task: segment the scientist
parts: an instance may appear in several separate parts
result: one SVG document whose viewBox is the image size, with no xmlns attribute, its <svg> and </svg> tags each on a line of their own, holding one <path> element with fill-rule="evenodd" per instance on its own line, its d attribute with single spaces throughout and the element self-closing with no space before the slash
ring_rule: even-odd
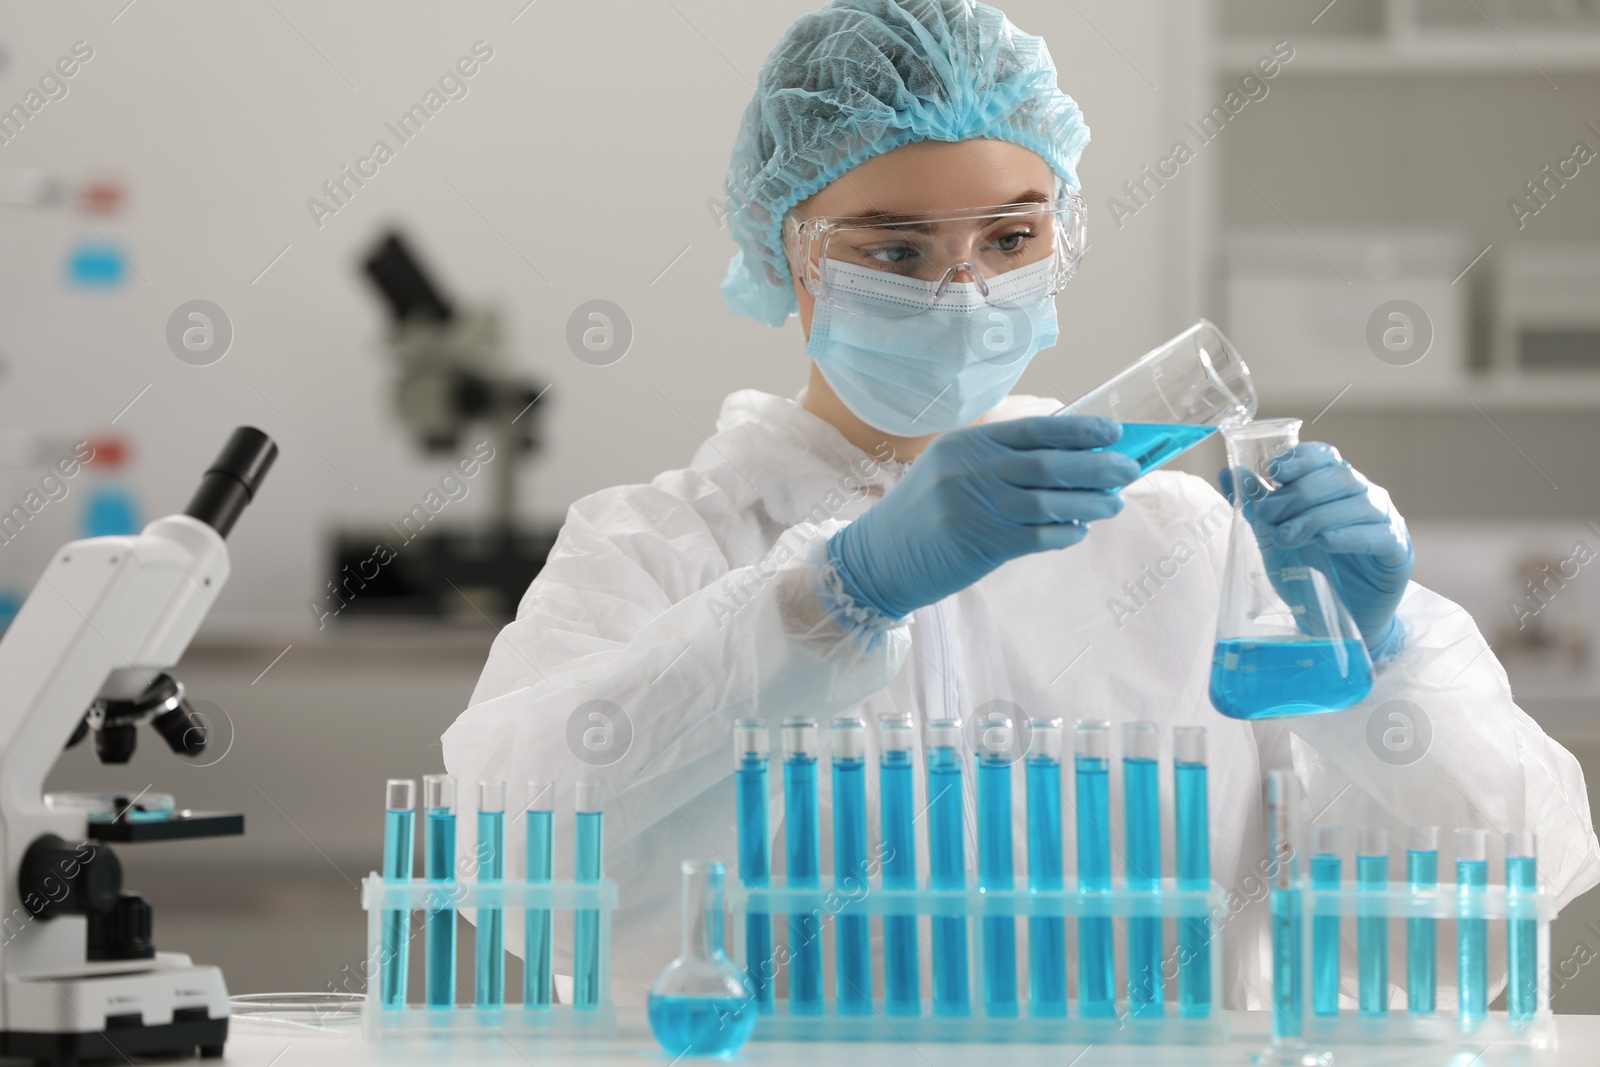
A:
<svg viewBox="0 0 1600 1067">
<path fill-rule="evenodd" d="M 559 811 L 571 812 L 575 782 L 595 778 L 606 790 L 606 866 L 622 893 L 612 944 L 616 1000 L 635 1003 L 678 948 L 678 863 L 689 856 L 737 860 L 731 739 L 735 718 L 856 715 L 968 720 L 989 701 L 1006 701 L 1030 717 L 1206 726 L 1210 737 L 1213 876 L 1232 897 L 1223 928 L 1226 1006 L 1264 1008 L 1269 984 L 1262 785 L 1266 768 L 1293 766 L 1321 823 L 1385 826 L 1399 843 L 1408 824 L 1537 831 L 1542 881 L 1562 905 L 1600 880 L 1600 860 L 1579 765 L 1514 704 L 1504 672 L 1466 611 L 1414 582 L 1406 527 L 1387 499 L 1324 443 L 1304 443 L 1279 463 L 1282 484 L 1259 509 L 1282 545 L 1323 544 L 1379 671 L 1369 699 L 1346 711 L 1249 723 L 1219 716 L 1208 703 L 1208 681 L 1224 558 L 1226 501 L 1201 478 L 1166 470 L 1148 474 L 1105 446 L 1121 428 L 1101 419 L 1047 416 L 1059 401 L 1010 393 L 1032 356 L 1058 339 L 1054 298 L 1076 267 L 1083 240 L 1077 164 L 1090 135 L 1075 101 L 1060 91 L 1046 43 L 971 0 L 837 0 L 792 24 L 763 65 L 726 173 L 728 220 L 738 246 L 721 289 L 729 309 L 778 328 L 798 313 L 811 361 L 808 384 L 792 398 L 736 390 L 690 465 L 574 503 L 548 562 L 495 642 L 469 706 L 442 738 L 446 767 L 464 781 L 491 779 L 554 782 Z M 1373 709 L 1400 697 L 1425 709 L 1432 743 L 1420 761 L 1396 767 L 1367 743 Z M 602 758 L 576 741 L 588 729 L 622 731 L 627 743 Z M 571 923 L 558 923 L 558 971 L 570 951 Z M 827 786 L 822 787 L 823 856 L 831 855 Z M 520 834 L 510 834 L 510 872 L 522 869 Z M 775 874 L 782 875 L 781 823 L 774 820 Z M 521 946 L 514 912 L 506 943 Z M 557 848 L 570 871 L 570 835 Z"/>
</svg>

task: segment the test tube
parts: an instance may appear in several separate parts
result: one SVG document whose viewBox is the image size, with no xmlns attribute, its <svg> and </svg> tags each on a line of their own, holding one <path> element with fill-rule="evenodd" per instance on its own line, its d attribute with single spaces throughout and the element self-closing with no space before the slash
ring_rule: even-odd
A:
<svg viewBox="0 0 1600 1067">
<path fill-rule="evenodd" d="M 456 781 L 450 775 L 437 774 L 424 776 L 425 840 L 425 876 L 431 882 L 452 882 L 456 847 Z M 428 1007 L 453 1008 L 455 1001 L 455 956 L 456 910 L 447 904 L 448 894 L 442 890 L 435 890 L 425 919 L 426 967 L 425 997 Z"/>
<path fill-rule="evenodd" d="M 1324 904 L 1318 911 L 1328 908 L 1329 914 L 1314 914 L 1312 938 L 1312 997 L 1314 1014 L 1321 1016 L 1337 1016 L 1339 1012 L 1340 950 L 1340 916 Z M 1314 826 L 1312 830 L 1313 850 L 1309 866 L 1312 889 L 1335 891 L 1340 890 L 1341 874 L 1342 829 L 1334 826 Z"/>
<path fill-rule="evenodd" d="M 1109 813 L 1109 722 L 1081 721 L 1074 725 L 1075 779 L 1079 892 L 1084 893 L 1105 893 L 1111 888 L 1111 831 Z M 1079 922 L 1079 999 L 1083 1018 L 1107 1018 L 1116 1016 L 1114 982 L 1113 927 L 1111 916 L 1083 916 Z"/>
<path fill-rule="evenodd" d="M 1303 939 L 1300 852 L 1302 805 L 1299 781 L 1291 770 L 1280 769 L 1269 771 L 1266 793 L 1266 807 L 1271 878 L 1270 890 L 1273 1003 L 1272 1038 L 1275 1047 L 1296 1046 L 1305 1043 L 1301 1031 L 1303 1015 Z"/>
<path fill-rule="evenodd" d="M 1363 914 L 1358 919 L 1358 1002 L 1361 1016 L 1380 1017 L 1388 1013 L 1388 916 L 1383 914 Z M 1361 827 L 1357 831 L 1356 870 L 1358 890 L 1385 891 L 1388 885 L 1388 843 L 1386 831 L 1380 827 Z"/>
<path fill-rule="evenodd" d="M 553 1001 L 552 912 L 548 909 L 528 909 L 525 914 L 523 1001 L 525 1008 L 547 1009 Z M 536 884 L 550 883 L 553 873 L 554 783 L 531 780 L 527 783 L 526 832 L 526 882 Z"/>
<path fill-rule="evenodd" d="M 868 887 L 867 850 L 866 773 L 865 767 L 866 729 L 863 719 L 841 715 L 831 723 L 831 755 L 834 844 L 834 885 L 847 900 L 865 895 Z M 872 1013 L 872 961 L 868 915 L 845 913 L 836 918 L 836 1008 L 841 1015 L 868 1015 Z"/>
<path fill-rule="evenodd" d="M 575 882 L 600 882 L 602 875 L 603 832 L 602 791 L 596 782 L 581 782 L 576 785 L 575 838 Z M 574 914 L 574 957 L 573 1004 L 575 1011 L 597 1010 L 600 997 L 599 979 L 600 949 L 599 912 L 594 909 L 577 909 Z"/>
<path fill-rule="evenodd" d="M 1482 895 L 1487 885 L 1487 830 L 1460 827 L 1455 834 L 1457 887 L 1462 917 L 1457 921 L 1458 944 L 1458 981 L 1461 1018 L 1475 1020 L 1485 1018 L 1487 1009 L 1487 919 L 1465 917 L 1482 909 L 1470 898 Z"/>
<path fill-rule="evenodd" d="M 475 998 L 478 1007 L 497 1008 L 504 1005 L 504 922 L 502 909 L 479 907 L 478 913 L 475 959 Z M 504 831 L 505 781 L 483 781 L 478 783 L 477 847 L 478 855 L 477 881 L 496 883 L 504 880 Z"/>
<path fill-rule="evenodd" d="M 1009 717 L 1000 712 L 990 712 L 980 725 L 976 757 L 978 823 L 979 885 L 985 890 L 1011 890 L 1014 886 L 1011 753 L 1016 729 Z M 985 1014 L 991 1017 L 1014 1017 L 1018 1011 L 1015 917 L 1010 915 L 985 916 L 983 926 Z"/>
<path fill-rule="evenodd" d="M 1507 923 L 1508 955 L 1507 1011 L 1509 1019 L 1524 1020 L 1534 1017 L 1538 1007 L 1537 921 L 1533 919 L 1510 918 Z M 1536 846 L 1535 833 L 1525 830 L 1513 830 L 1506 833 L 1506 883 L 1509 896 L 1514 897 L 1537 893 Z"/>
<path fill-rule="evenodd" d="M 1173 727 L 1176 854 L 1178 888 L 1185 890 L 1208 890 L 1210 883 L 1208 809 L 1208 776 L 1205 726 L 1182 725 Z M 1211 936 L 1209 915 L 1183 917 L 1179 922 L 1180 951 L 1178 958 L 1179 1010 L 1183 1018 L 1202 1018 L 1210 1016 L 1212 999 L 1210 958 Z"/>
<path fill-rule="evenodd" d="M 386 807 L 384 841 L 384 880 L 407 884 L 413 877 L 415 838 L 415 779 L 389 779 L 386 785 Z M 406 1003 L 409 956 L 409 909 L 390 909 L 383 914 L 382 956 L 380 962 L 382 1008 L 402 1009 Z"/>
<path fill-rule="evenodd" d="M 1062 722 L 1058 719 L 1036 719 L 1030 723 L 1030 743 L 1025 765 L 1027 812 L 1029 889 L 1036 891 L 1059 891 L 1064 889 L 1061 798 L 1062 788 L 1061 768 Z M 1064 918 L 1058 916 L 1036 916 L 1029 918 L 1030 1010 L 1033 1015 L 1043 1017 L 1066 1017 L 1067 995 Z"/>
<path fill-rule="evenodd" d="M 1431 1014 L 1436 1010 L 1437 941 L 1437 918 L 1408 918 L 1407 923 L 1407 974 L 1408 1008 L 1412 1013 Z M 1438 875 L 1438 826 L 1412 826 L 1409 831 L 1407 858 L 1407 875 L 1410 889 L 1414 892 L 1436 890 Z"/>
<path fill-rule="evenodd" d="M 788 718 L 782 726 L 785 796 L 785 840 L 788 884 L 792 887 L 819 887 L 819 826 L 817 772 L 818 726 L 812 718 Z M 790 1011 L 796 1015 L 819 1015 L 823 1009 L 823 985 L 820 912 L 814 911 L 788 917 L 790 972 Z"/>
<path fill-rule="evenodd" d="M 1123 775 L 1126 849 L 1125 860 L 1127 888 L 1159 893 L 1161 883 L 1158 728 L 1154 722 L 1130 722 L 1123 725 Z M 1129 1010 L 1131 1015 L 1156 1016 L 1164 1014 L 1162 963 L 1162 919 L 1158 917 L 1130 917 L 1127 922 Z"/>
<path fill-rule="evenodd" d="M 735 765 L 740 877 L 745 886 L 766 888 L 770 884 L 769 765 L 770 734 L 763 720 L 741 719 L 735 725 Z M 772 979 L 774 966 L 770 914 L 751 912 L 746 917 L 745 951 L 747 976 L 754 994 L 758 1013 L 771 1013 L 773 1005 Z"/>
<path fill-rule="evenodd" d="M 955 720 L 937 720 L 929 722 L 926 743 L 930 888 L 966 890 L 964 815 L 960 723 Z M 961 916 L 937 916 L 932 919 L 932 945 L 933 1011 L 936 1016 L 967 1016 L 970 1012 L 966 919 Z"/>
<path fill-rule="evenodd" d="M 913 723 L 909 715 L 891 713 L 880 716 L 880 821 L 883 847 L 882 882 L 885 889 L 916 889 L 916 865 L 913 748 Z M 885 1014 L 891 1016 L 917 1016 L 921 1012 L 917 915 L 886 915 L 883 920 L 885 955 Z"/>
</svg>

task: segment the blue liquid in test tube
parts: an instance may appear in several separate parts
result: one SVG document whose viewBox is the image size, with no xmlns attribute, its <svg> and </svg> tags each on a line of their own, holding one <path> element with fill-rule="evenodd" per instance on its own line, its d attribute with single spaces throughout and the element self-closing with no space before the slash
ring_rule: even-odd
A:
<svg viewBox="0 0 1600 1067">
<path fill-rule="evenodd" d="M 600 786 L 592 782 L 579 782 L 576 788 L 575 841 L 575 882 L 600 882 L 602 875 L 603 835 L 603 817 Z M 579 909 L 574 912 L 574 962 L 573 1005 L 575 1010 L 597 1010 L 600 998 L 600 946 L 599 911 L 592 909 Z"/>
<path fill-rule="evenodd" d="M 845 901 L 856 902 L 868 892 L 866 786 L 866 723 L 860 718 L 840 716 L 830 724 L 834 845 L 834 885 Z M 836 1008 L 841 1015 L 870 1015 L 872 1011 L 872 963 L 869 917 L 864 914 L 853 914 L 848 902 L 836 919 Z"/>
<path fill-rule="evenodd" d="M 816 887 L 820 885 L 820 857 L 817 770 L 818 727 L 813 719 L 791 718 L 783 722 L 785 809 L 785 841 L 788 884 L 792 887 Z M 823 1009 L 823 979 L 820 911 L 788 916 L 790 975 L 790 1011 L 797 1015 L 820 1015 Z"/>
<path fill-rule="evenodd" d="M 1109 723 L 1102 721 L 1076 723 L 1074 727 L 1075 781 L 1079 890 L 1082 895 L 1109 892 L 1111 884 L 1111 831 L 1109 805 Z M 1083 1018 L 1108 1018 L 1116 1016 L 1114 984 L 1113 921 L 1109 916 L 1085 916 L 1079 919 L 1079 999 Z"/>
<path fill-rule="evenodd" d="M 1482 918 L 1460 918 L 1457 923 L 1458 943 L 1458 981 L 1461 1018 L 1469 1020 L 1483 1019 L 1487 1011 L 1487 920 Z M 1487 830 L 1462 828 L 1455 832 L 1457 888 L 1465 914 L 1476 904 L 1471 898 L 1482 894 L 1487 885 Z"/>
<path fill-rule="evenodd" d="M 425 818 L 424 829 L 425 877 L 431 882 L 453 882 L 456 850 L 456 784 L 453 777 L 446 775 L 428 775 L 423 778 Z M 449 892 L 442 888 L 431 894 L 437 905 L 428 907 L 425 922 L 426 968 L 425 996 L 428 1007 L 451 1008 L 455 1003 L 456 910 L 447 903 Z"/>
<path fill-rule="evenodd" d="M 1026 778 L 1029 887 L 1036 891 L 1058 891 L 1064 888 L 1063 866 L 1062 781 L 1061 773 L 1062 725 L 1060 719 L 1032 720 L 1025 769 Z M 1030 1013 L 1039 1017 L 1066 1017 L 1067 995 L 1064 917 L 1037 916 L 1029 918 Z"/>
<path fill-rule="evenodd" d="M 479 907 L 477 915 L 477 932 L 475 954 L 475 1005 L 484 1008 L 498 1008 L 504 1005 L 504 917 L 502 909 Z M 504 829 L 505 785 L 504 781 L 484 781 L 479 783 L 477 824 L 478 882 L 483 883 L 504 881 Z"/>
<path fill-rule="evenodd" d="M 1302 896 L 1304 887 L 1301 867 L 1303 812 L 1299 781 L 1291 770 L 1269 771 L 1266 794 L 1269 859 L 1271 863 L 1270 899 L 1272 960 L 1272 1038 L 1274 1049 L 1296 1049 L 1306 1044 L 1302 1035 L 1304 989 Z"/>
<path fill-rule="evenodd" d="M 954 720 L 935 720 L 928 724 L 926 743 L 930 888 L 966 890 L 964 810 L 960 724 Z M 969 1016 L 970 1001 L 966 918 L 958 916 L 937 916 L 932 919 L 932 945 L 933 1011 L 936 1016 Z"/>
<path fill-rule="evenodd" d="M 1509 1018 L 1516 1020 L 1532 1019 L 1538 1008 L 1537 920 L 1530 918 L 1509 918 L 1507 922 L 1508 961 L 1507 1009 Z M 1534 832 L 1514 829 L 1506 833 L 1506 883 L 1509 897 L 1530 896 L 1537 892 L 1536 843 Z"/>
<path fill-rule="evenodd" d="M 1206 890 L 1210 884 L 1206 734 L 1203 726 L 1182 725 L 1173 727 L 1176 855 L 1178 887 L 1183 890 Z M 1179 920 L 1178 993 L 1180 1015 L 1185 1018 L 1209 1018 L 1212 1004 L 1211 975 L 1211 929 L 1209 915 L 1184 917 Z"/>
<path fill-rule="evenodd" d="M 1339 1012 L 1340 951 L 1340 916 L 1336 911 L 1329 914 L 1314 913 L 1312 921 L 1312 997 L 1314 1013 L 1320 1016 L 1337 1016 Z M 1310 865 L 1310 879 L 1312 889 L 1338 891 L 1341 884 L 1342 829 L 1334 826 L 1316 826 L 1312 828 L 1313 850 Z"/>
<path fill-rule="evenodd" d="M 976 765 L 978 820 L 979 884 L 983 889 L 1006 890 L 1014 889 L 1011 763 L 1016 754 L 1016 728 L 1008 716 L 995 710 L 977 721 Z M 1015 917 L 1008 915 L 986 917 L 983 921 L 983 965 L 985 1012 L 990 1017 L 1008 1017 L 1018 1015 Z"/>
<path fill-rule="evenodd" d="M 1437 918 L 1408 918 L 1407 923 L 1407 984 L 1408 1010 L 1414 1013 L 1431 1014 L 1436 1010 L 1437 949 Z M 1438 826 L 1414 826 L 1410 828 L 1407 855 L 1407 876 L 1410 889 L 1416 891 L 1436 889 L 1438 878 Z"/>
<path fill-rule="evenodd" d="M 384 880 L 408 884 L 413 877 L 415 840 L 415 780 L 389 779 L 386 785 L 386 806 L 384 844 Z M 409 909 L 391 909 L 383 913 L 380 1003 L 385 1009 L 403 1008 L 406 1003 L 409 962 Z"/>
<path fill-rule="evenodd" d="M 1360 915 L 1357 920 L 1358 960 L 1358 1000 L 1361 1016 L 1382 1017 L 1388 1012 L 1388 916 L 1381 915 Z M 1356 870 L 1358 890 L 1385 891 L 1388 887 L 1388 844 L 1386 830 L 1374 827 L 1362 827 L 1357 831 Z"/>
<path fill-rule="evenodd" d="M 744 886 L 765 887 L 770 885 L 769 760 L 770 738 L 766 723 L 760 720 L 740 720 L 735 726 L 735 767 L 740 876 Z M 776 962 L 773 956 L 770 914 L 751 912 L 746 917 L 745 950 L 747 978 L 754 993 L 758 1013 L 771 1013 L 773 1005 L 772 977 L 776 974 Z"/>
<path fill-rule="evenodd" d="M 523 1002 L 527 1009 L 547 1009 L 553 1001 L 552 912 L 548 909 L 528 909 L 525 914 Z M 554 787 L 552 783 L 529 780 L 527 784 L 528 803 L 525 811 L 526 829 L 526 862 L 525 881 L 529 883 L 549 883 L 553 876 Z"/>
<path fill-rule="evenodd" d="M 915 889 L 917 884 L 916 865 L 915 821 L 918 814 L 914 803 L 913 726 L 910 716 L 888 713 L 880 718 L 880 819 L 883 848 L 882 883 L 885 889 Z M 885 1015 L 893 1016 L 918 1016 L 921 1011 L 917 915 L 885 915 L 884 920 Z"/>
<path fill-rule="evenodd" d="M 1126 848 L 1125 869 L 1128 889 L 1159 892 L 1161 881 L 1158 727 L 1152 722 L 1131 722 L 1123 725 L 1123 780 Z M 1162 920 L 1158 917 L 1130 917 L 1127 922 L 1129 1007 L 1131 1016 L 1158 1016 L 1164 1013 L 1162 963 Z"/>
</svg>

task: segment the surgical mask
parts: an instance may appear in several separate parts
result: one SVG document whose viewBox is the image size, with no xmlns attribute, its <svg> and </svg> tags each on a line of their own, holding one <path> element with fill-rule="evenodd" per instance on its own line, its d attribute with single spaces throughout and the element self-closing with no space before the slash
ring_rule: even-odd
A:
<svg viewBox="0 0 1600 1067">
<path fill-rule="evenodd" d="M 1049 259 L 986 279 L 987 297 L 975 283 L 948 283 L 927 309 L 911 316 L 892 311 L 903 306 L 908 288 L 924 289 L 923 302 L 940 284 L 824 259 L 831 287 L 849 290 L 859 307 L 882 301 L 886 315 L 849 313 L 820 300 L 815 305 L 807 350 L 847 409 L 869 425 L 890 435 L 910 437 L 946 431 L 971 423 L 995 407 L 1009 393 L 1037 351 L 1056 343 L 1058 332 L 1054 297 L 1028 300 L 1028 293 L 1047 290 L 1055 267 Z"/>
</svg>

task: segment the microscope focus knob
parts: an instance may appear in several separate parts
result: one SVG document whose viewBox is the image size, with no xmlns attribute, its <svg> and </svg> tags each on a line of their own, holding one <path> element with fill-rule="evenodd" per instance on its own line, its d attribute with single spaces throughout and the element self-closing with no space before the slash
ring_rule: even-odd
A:
<svg viewBox="0 0 1600 1067">
<path fill-rule="evenodd" d="M 122 869 L 116 856 L 105 844 L 87 841 L 74 845 L 53 834 L 45 834 L 34 840 L 24 855 L 19 874 L 19 893 L 25 909 L 37 918 L 48 919 L 66 915 L 97 915 L 107 913 L 118 904 L 122 883 Z"/>
<path fill-rule="evenodd" d="M 88 960 L 95 961 L 154 958 L 155 950 L 152 940 L 152 911 L 145 899 L 139 893 L 126 893 L 121 895 L 113 908 L 105 914 L 90 917 L 88 927 L 87 952 Z"/>
</svg>

